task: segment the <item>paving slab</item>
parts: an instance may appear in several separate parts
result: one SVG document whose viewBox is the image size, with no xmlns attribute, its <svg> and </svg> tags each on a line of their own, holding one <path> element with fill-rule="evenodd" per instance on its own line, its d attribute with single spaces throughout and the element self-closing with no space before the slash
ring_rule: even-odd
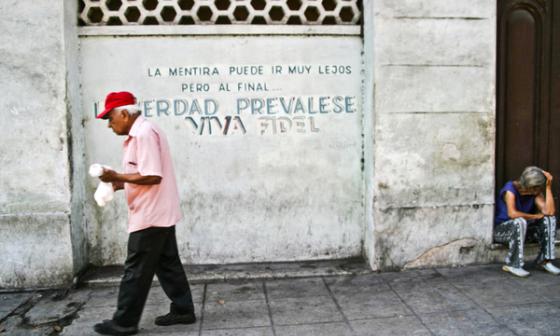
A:
<svg viewBox="0 0 560 336">
<path fill-rule="evenodd" d="M 117 305 L 119 287 L 97 287 L 91 289 L 90 300 L 84 305 L 88 308 L 101 307 L 116 307 Z M 170 301 L 165 294 L 163 290 L 160 286 L 152 286 L 147 299 L 147 304 L 161 303 L 169 305 Z M 203 297 L 204 285 L 191 285 L 191 292 L 194 304 L 196 305 L 202 303 Z"/>
<path fill-rule="evenodd" d="M 546 297 L 536 291 L 526 283 L 518 281 L 511 276 L 498 281 L 481 281 L 480 283 L 466 284 L 455 284 L 458 289 L 472 300 L 478 305 L 485 308 L 494 307 L 503 307 L 523 305 L 533 303 L 537 303 L 547 301 Z"/>
<path fill-rule="evenodd" d="M 263 283 L 259 281 L 254 281 L 250 282 L 244 282 L 222 283 L 208 284 L 206 291 L 206 301 L 211 302 L 226 301 L 224 302 L 235 301 L 265 300 L 265 297 Z"/>
<path fill-rule="evenodd" d="M 60 293 L 55 293 L 48 295 L 42 297 L 40 301 L 36 304 L 24 315 L 26 324 L 33 326 L 39 326 L 48 324 L 52 324 L 56 322 L 63 323 L 72 318 L 83 305 L 89 300 L 90 290 L 84 288 L 83 290 L 75 291 L 61 298 Z"/>
<path fill-rule="evenodd" d="M 258 327 L 256 328 L 229 329 L 202 330 L 201 336 L 275 336 L 271 327 Z"/>
<path fill-rule="evenodd" d="M 147 304 L 163 303 L 169 305 L 171 301 L 160 286 L 153 286 L 150 290 L 147 300 Z M 198 284 L 200 285 L 190 285 L 191 293 L 194 305 L 202 303 L 204 294 L 204 285 Z"/>
<path fill-rule="evenodd" d="M 519 278 L 510 276 L 513 281 L 523 284 L 527 284 L 533 287 L 539 287 L 555 285 L 560 285 L 560 276 L 556 276 L 544 271 L 540 268 L 532 267 L 525 267 L 526 270 L 530 272 L 530 276 L 526 278 Z"/>
<path fill-rule="evenodd" d="M 307 278 L 305 279 L 292 279 L 269 281 L 265 282 L 268 298 L 271 300 L 277 299 L 294 298 L 310 297 L 325 296 L 329 296 L 330 294 L 322 278 Z"/>
<path fill-rule="evenodd" d="M 560 335 L 560 309 L 552 304 L 546 303 L 533 304 L 519 305 L 508 307 L 503 307 L 489 308 L 488 312 L 493 315 L 496 320 L 505 325 L 514 332 L 519 335 L 529 336 Z"/>
<path fill-rule="evenodd" d="M 145 307 L 139 327 L 141 334 L 157 335 L 162 334 L 169 335 L 167 334 L 186 335 L 198 335 L 200 328 L 200 319 L 202 311 L 202 306 L 200 305 L 195 306 L 198 321 L 194 324 L 186 325 L 158 326 L 154 324 L 155 317 L 167 314 L 169 311 L 168 305 L 156 304 L 149 304 Z"/>
<path fill-rule="evenodd" d="M 536 295 L 535 296 L 544 298 L 544 301 L 549 302 L 555 302 L 560 301 L 560 282 L 555 284 L 536 286 L 525 286 L 531 289 L 529 290 Z"/>
<path fill-rule="evenodd" d="M 278 300 L 270 300 L 270 308 L 273 320 L 275 325 L 284 325 L 303 324 L 325 322 L 344 322 L 344 318 L 331 296 L 319 296 L 317 297 L 290 298 Z"/>
<path fill-rule="evenodd" d="M 34 295 L 31 293 L 2 293 L 0 296 L 0 320 L 4 319 L 8 315 L 21 305 L 30 299 Z"/>
<path fill-rule="evenodd" d="M 154 304 L 146 304 L 140 323 L 139 329 L 142 334 L 152 335 L 166 334 L 189 335 L 198 335 L 200 327 L 200 319 L 202 308 L 200 305 L 196 306 L 198 320 L 195 324 L 189 325 L 178 325 L 163 327 L 154 325 L 154 321 L 157 316 L 166 314 L 169 310 L 168 305 Z M 116 308 L 107 306 L 105 307 L 91 307 L 78 312 L 78 317 L 73 321 L 71 325 L 64 328 L 61 335 L 75 336 L 97 335 L 93 330 L 94 325 L 106 319 L 111 319 Z"/>
<path fill-rule="evenodd" d="M 373 335 L 378 336 L 400 336 L 404 335 L 423 336 L 430 336 L 431 334 L 429 330 L 423 325 L 419 319 L 414 316 L 406 316 L 402 317 L 398 317 L 381 319 L 359 320 L 349 321 L 357 336 L 369 336 Z"/>
<path fill-rule="evenodd" d="M 407 315 L 411 315 L 412 313 L 400 298 L 384 280 L 377 275 L 371 276 L 342 277 L 334 279 L 327 279 L 326 281 L 334 297 L 338 303 L 347 319 L 367 319 L 385 317 L 391 317 Z"/>
<path fill-rule="evenodd" d="M 80 336 L 93 335 L 97 334 L 93 330 L 93 326 L 97 323 L 101 322 L 106 319 L 111 319 L 114 312 L 114 307 L 91 307 L 89 308 L 83 307 L 84 309 L 77 312 L 77 316 L 72 322 L 71 324 L 63 328 L 61 335 L 66 336 Z"/>
<path fill-rule="evenodd" d="M 484 265 L 468 266 L 453 268 L 438 268 L 436 271 L 449 281 L 455 284 L 467 286 L 485 283 L 494 283 L 497 281 L 511 280 L 512 276 L 509 274 L 502 271 L 501 270 L 502 265 L 496 264 Z"/>
<path fill-rule="evenodd" d="M 90 299 L 85 305 L 86 308 L 109 307 L 116 307 L 119 289 L 116 285 L 115 287 L 107 287 L 93 288 L 90 295 Z"/>
<path fill-rule="evenodd" d="M 556 276 L 544 271 L 544 270 L 532 263 L 524 267 L 532 274 L 526 278 L 518 278 L 512 277 L 512 281 L 519 284 L 521 287 L 530 288 L 530 291 L 535 294 L 536 297 L 542 297 L 546 302 L 560 301 L 560 276 Z"/>
<path fill-rule="evenodd" d="M 370 272 L 347 275 L 287 279 L 239 280 L 196 284 L 191 287 L 199 320 L 195 324 L 164 327 L 155 326 L 153 322 L 156 316 L 168 313 L 169 301 L 160 286 L 151 289 L 140 324 L 140 335 L 162 335 L 259 336 L 314 335 L 336 336 L 355 335 L 494 335 L 499 336 L 522 335 L 560 335 L 560 278 L 529 268 L 533 276 L 522 280 L 500 271 L 501 264 L 481 266 L 417 270 L 383 273 Z M 112 317 L 116 307 L 118 286 L 75 290 L 68 296 L 49 299 L 52 292 L 43 292 L 43 300 L 32 298 L 1 323 L 0 328 L 6 330 L 2 335 L 30 335 L 39 336 L 53 334 L 56 318 L 44 319 L 51 315 L 64 317 L 64 309 L 80 295 L 86 302 L 70 319 L 60 335 L 67 336 L 97 335 L 93 332 L 93 324 Z M 22 295 L 1 293 L 0 306 L 5 311 L 11 310 L 32 293 Z M 49 324 L 36 328 L 25 325 L 26 321 Z M 2 301 L 2 295 L 11 297 Z"/>
<path fill-rule="evenodd" d="M 352 330 L 348 324 L 344 323 L 322 323 L 320 324 L 308 324 L 288 326 L 279 326 L 275 327 L 276 336 L 299 336 L 303 335 L 308 336 L 322 336 L 326 335 L 349 336 L 353 336 L 354 334 Z"/>
<path fill-rule="evenodd" d="M 472 309 L 474 310 L 444 312 L 440 312 L 433 314 L 419 314 L 419 317 L 427 328 L 435 335 L 448 336 L 460 336 L 464 335 L 481 336 L 486 336 L 490 335 L 497 336 L 514 336 L 515 334 L 504 325 L 499 323 L 490 315 L 481 309 Z"/>
<path fill-rule="evenodd" d="M 393 282 L 391 287 L 408 306 L 417 313 L 429 313 L 442 312 L 452 310 L 465 310 L 475 308 L 475 303 L 446 280 L 441 278 L 435 278 L 430 280 L 424 280 L 401 282 Z"/>
<path fill-rule="evenodd" d="M 380 318 L 397 317 L 401 316 L 412 315 L 412 311 L 408 308 L 394 292 L 390 290 L 380 291 L 371 293 L 344 295 L 346 296 L 335 296 L 338 303 L 339 304 L 344 315 L 348 320 L 365 319 Z"/>
<path fill-rule="evenodd" d="M 457 268 L 437 269 L 443 276 L 451 282 L 461 287 L 468 286 L 486 284 L 495 285 L 495 282 L 506 282 L 517 283 L 523 285 L 528 285 L 532 287 L 539 287 L 553 285 L 560 285 L 560 277 L 552 275 L 544 271 L 533 263 L 527 263 L 524 268 L 532 274 L 526 278 L 519 278 L 501 270 L 503 264 L 497 264 L 477 266 L 470 266 Z"/>
<path fill-rule="evenodd" d="M 271 326 L 268 308 L 264 299 L 262 300 L 240 301 L 226 301 L 222 304 L 218 302 L 206 302 L 204 308 L 202 325 L 204 329 L 246 328 L 255 327 Z"/>
<path fill-rule="evenodd" d="M 22 317 L 18 316 L 12 316 L 7 318 L 0 323 L 0 333 L 7 333 L 13 330 L 19 325 L 23 323 L 23 321 Z"/>
<path fill-rule="evenodd" d="M 72 325 L 64 328 L 62 335 L 75 335 L 79 336 L 84 335 L 96 335 L 93 331 L 93 325 L 100 322 L 105 319 L 110 319 L 115 311 L 117 302 L 118 291 L 118 287 L 91 288 L 90 299 L 77 314 L 79 316 L 73 321 Z M 151 287 L 139 328 L 143 333 L 154 334 L 168 333 L 171 335 L 176 332 L 179 335 L 197 335 L 200 327 L 198 323 L 193 325 L 185 326 L 157 327 L 153 323 L 156 316 L 163 315 L 169 312 L 169 306 L 170 302 L 160 286 Z M 202 311 L 202 300 L 204 285 L 191 286 L 195 308 L 198 312 L 197 316 L 199 319 Z"/>
<path fill-rule="evenodd" d="M 199 336 L 199 331 L 195 332 L 175 331 L 165 331 L 163 328 L 157 331 L 150 331 L 148 332 L 142 329 L 139 333 L 139 335 L 163 336 Z M 94 336 L 99 336 L 99 334 L 95 333 L 97 334 L 91 335 Z"/>
<path fill-rule="evenodd" d="M 416 269 L 412 270 L 406 270 L 394 272 L 376 273 L 369 276 L 374 277 L 378 277 L 391 285 L 396 285 L 402 283 L 406 284 L 406 283 L 422 281 L 423 280 L 429 281 L 435 279 L 439 279 L 443 278 L 443 275 L 435 269 Z"/>
<path fill-rule="evenodd" d="M 358 293 L 366 293 L 389 289 L 386 281 L 383 278 L 376 274 L 371 275 L 362 275 L 350 277 L 343 277 L 329 278 L 325 279 L 326 284 L 333 293 L 337 295 L 350 295 Z"/>
<path fill-rule="evenodd" d="M 49 326 L 33 327 L 25 325 L 23 319 L 19 316 L 10 316 L 3 321 L 0 325 L 0 335 L 19 336 L 48 336 L 52 335 L 55 331 L 53 326 Z"/>
<path fill-rule="evenodd" d="M 519 278 L 512 275 L 501 270 L 502 264 L 492 264 L 494 265 L 473 266 L 450 269 L 438 269 L 438 271 L 452 284 L 481 307 L 505 307 L 515 305 L 520 305 L 550 301 L 556 300 L 560 300 L 560 277 L 552 276 L 543 272 L 532 270 L 532 275 L 527 278 Z"/>
<path fill-rule="evenodd" d="M 560 309 L 560 301 L 552 301 L 550 302 L 549 303 L 556 307 Z"/>
</svg>

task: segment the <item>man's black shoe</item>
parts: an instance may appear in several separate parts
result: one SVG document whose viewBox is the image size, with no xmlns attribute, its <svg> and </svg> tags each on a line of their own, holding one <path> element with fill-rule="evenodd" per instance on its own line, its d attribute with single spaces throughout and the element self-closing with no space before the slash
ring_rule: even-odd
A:
<svg viewBox="0 0 560 336">
<path fill-rule="evenodd" d="M 194 313 L 188 313 L 182 314 L 171 312 L 165 315 L 160 316 L 155 319 L 155 324 L 159 326 L 167 326 L 177 324 L 192 324 L 196 322 L 196 318 Z"/>
<path fill-rule="evenodd" d="M 104 335 L 114 335 L 118 336 L 133 335 L 138 333 L 138 328 L 134 326 L 132 327 L 123 327 L 118 325 L 111 320 L 104 320 L 103 322 L 98 324 L 94 325 L 94 330 L 98 333 Z"/>
</svg>

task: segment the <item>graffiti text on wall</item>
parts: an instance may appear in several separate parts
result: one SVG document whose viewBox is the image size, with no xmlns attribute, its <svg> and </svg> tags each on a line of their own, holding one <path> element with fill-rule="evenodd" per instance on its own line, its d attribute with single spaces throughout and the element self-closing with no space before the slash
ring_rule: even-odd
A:
<svg viewBox="0 0 560 336">
<path fill-rule="evenodd" d="M 334 82 L 340 84 L 339 80 L 353 80 L 351 76 L 355 71 L 352 66 L 343 64 L 327 65 L 305 64 L 281 65 L 240 65 L 148 67 L 146 71 L 147 80 L 164 81 L 176 87 L 172 91 L 178 92 L 175 97 L 169 98 L 160 97 L 156 98 L 139 97 L 138 106 L 146 118 L 159 118 L 170 117 L 183 119 L 196 135 L 221 135 L 244 134 L 252 131 L 260 135 L 315 133 L 320 132 L 321 119 L 329 119 L 329 115 L 344 115 L 357 113 L 358 98 L 354 95 L 335 94 L 313 95 L 303 95 L 293 92 L 301 90 L 292 85 L 296 80 L 300 87 L 312 86 L 317 79 Z M 99 112 L 101 104 L 97 101 L 94 105 L 94 115 Z"/>
</svg>

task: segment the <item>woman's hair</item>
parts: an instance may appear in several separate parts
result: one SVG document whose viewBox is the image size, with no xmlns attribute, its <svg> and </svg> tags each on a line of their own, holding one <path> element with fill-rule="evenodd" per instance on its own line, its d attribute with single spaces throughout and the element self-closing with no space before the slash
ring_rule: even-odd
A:
<svg viewBox="0 0 560 336">
<path fill-rule="evenodd" d="M 520 186 L 525 189 L 537 187 L 543 187 L 546 183 L 546 178 L 541 169 L 535 166 L 530 166 L 525 168 L 519 179 Z"/>
</svg>

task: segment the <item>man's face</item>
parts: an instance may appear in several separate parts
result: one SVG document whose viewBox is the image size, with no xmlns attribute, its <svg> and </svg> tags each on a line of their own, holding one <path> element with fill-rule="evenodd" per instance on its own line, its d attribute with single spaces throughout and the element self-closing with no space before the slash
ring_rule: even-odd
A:
<svg viewBox="0 0 560 336">
<path fill-rule="evenodd" d="M 108 123 L 108 127 L 112 129 L 115 134 L 120 135 L 128 135 L 128 122 L 129 116 L 127 110 L 123 110 L 119 111 L 114 109 L 107 114 Z"/>
</svg>

